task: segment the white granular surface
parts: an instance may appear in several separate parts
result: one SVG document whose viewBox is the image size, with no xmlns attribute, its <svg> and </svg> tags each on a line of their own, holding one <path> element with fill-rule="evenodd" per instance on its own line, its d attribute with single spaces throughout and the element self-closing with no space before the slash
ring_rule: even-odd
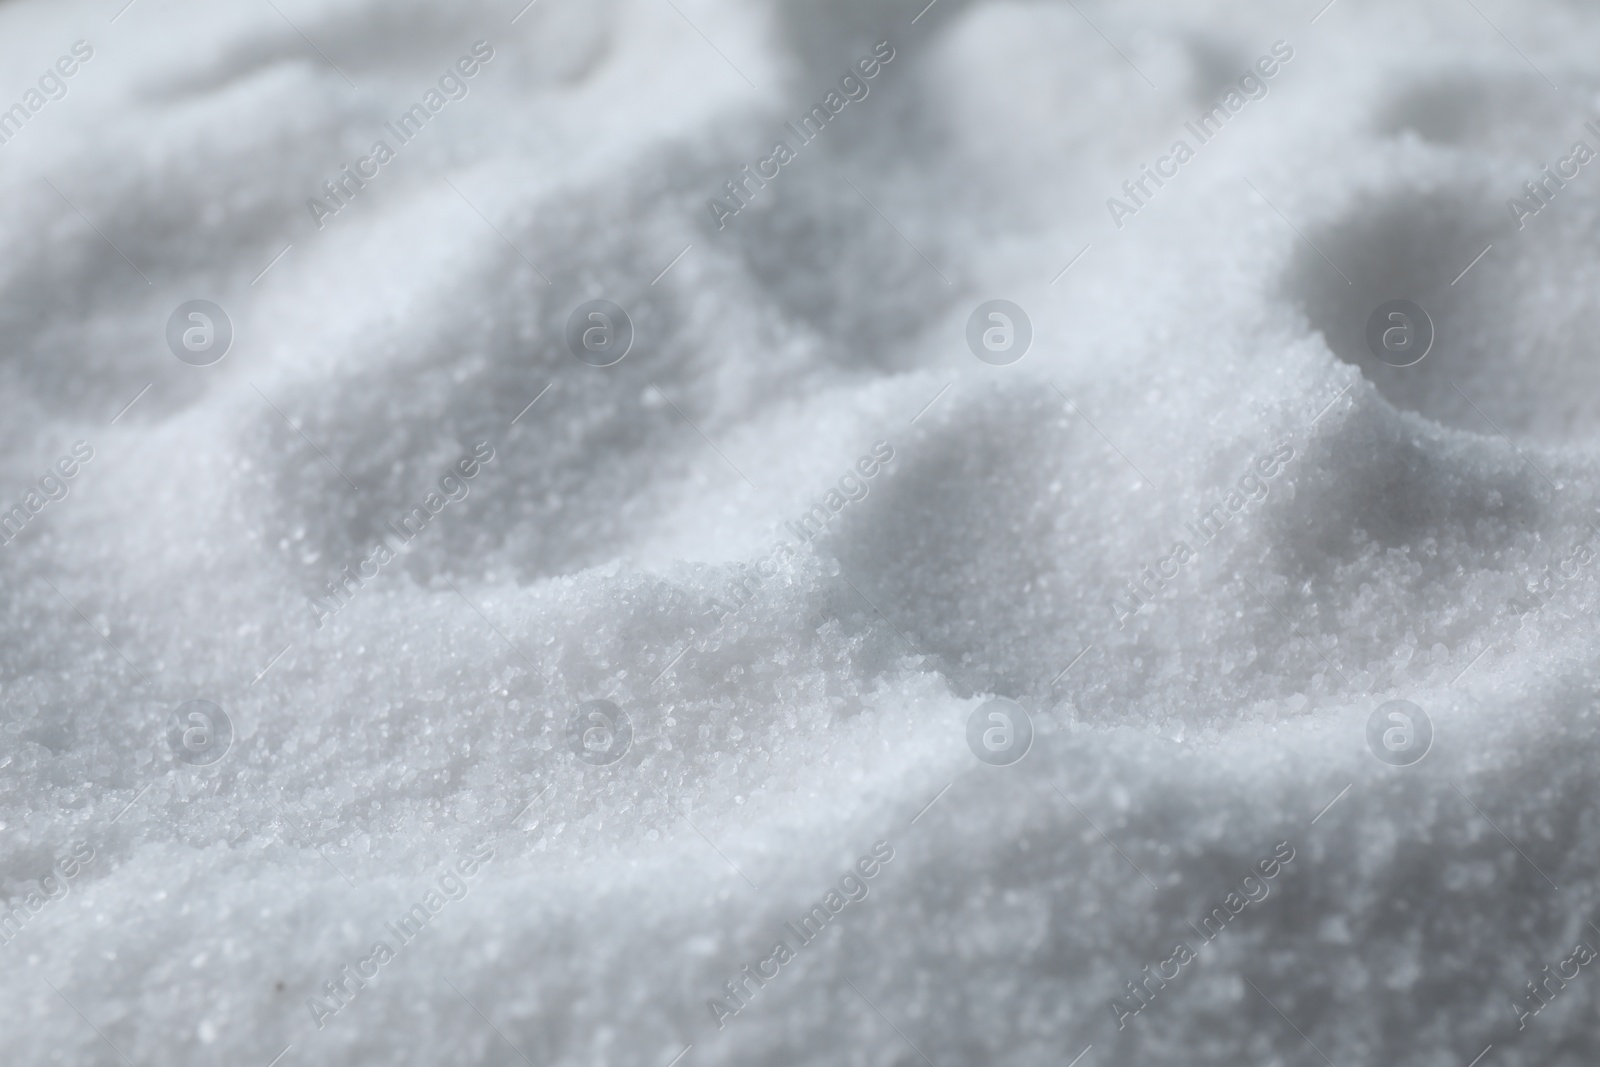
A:
<svg viewBox="0 0 1600 1067">
<path fill-rule="evenodd" d="M 0 161 L 0 510 L 25 516 L 4 547 L 0 649 L 0 1062 L 8 1064 L 336 1065 L 1004 1065 L 1383 1064 L 1586 1065 L 1600 1060 L 1599 978 L 1567 961 L 1598 943 L 1595 702 L 1600 173 L 1573 145 L 1598 149 L 1600 15 L 1577 4 L 1473 0 L 1126 3 L 678 0 L 138 2 L 9 0 L 0 13 Z M 883 43 L 894 56 L 721 227 L 708 206 Z M 1368 313 L 1402 297 L 1427 308 L 1438 333 L 1422 364 L 1391 369 L 1366 351 Z M 993 696 L 1026 708 L 1036 735 L 1021 763 L 987 766 L 967 747 L 967 718 Z M 591 298 L 623 306 L 635 331 L 626 359 L 602 369 L 568 352 L 567 316 Z M 1420 764 L 1387 766 L 1367 748 L 1368 716 L 1391 699 L 1424 708 L 1435 738 Z M 974 359 L 965 332 L 974 307 L 998 297 L 1026 310 L 1032 347 L 1007 367 Z M 226 310 L 233 346 L 209 367 L 179 361 L 164 336 L 175 307 L 200 298 Z M 634 734 L 622 760 L 591 766 L 568 748 L 568 719 L 595 699 L 622 707 Z M 222 707 L 234 734 L 220 761 L 180 762 L 167 725 L 193 699 Z M 452 498 L 393 560 L 374 561 L 374 544 L 435 491 Z M 373 144 L 432 91 L 442 106 L 382 162 Z M 334 213 L 307 208 L 348 165 L 371 175 Z M 345 567 L 369 575 L 333 611 L 312 609 Z M 824 533 L 799 545 L 791 527 L 822 504 Z M 1220 104 L 1224 119 L 1203 144 L 1185 126 Z M 817 907 L 831 920 L 809 941 L 790 931 Z M 477 448 L 493 452 L 469 480 L 450 473 Z"/>
</svg>

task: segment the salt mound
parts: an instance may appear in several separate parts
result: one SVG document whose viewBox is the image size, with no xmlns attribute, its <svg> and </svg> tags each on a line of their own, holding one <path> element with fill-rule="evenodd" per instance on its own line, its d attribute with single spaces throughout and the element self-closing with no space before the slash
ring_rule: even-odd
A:
<svg viewBox="0 0 1600 1067">
<path fill-rule="evenodd" d="M 544 3 L 207 5 L 149 0 L 122 9 L 23 0 L 0 7 L 0 53 L 25 116 L 0 127 L 5 508 L 0 656 L 1 1056 L 6 1063 L 942 1064 L 1419 1063 L 1590 1064 L 1597 1054 L 1575 943 L 1600 944 L 1593 896 L 1597 502 L 1592 300 L 1596 207 L 1588 66 L 1600 23 L 1570 6 L 1265 9 L 1245 3 Z M 1435 337 L 1422 363 L 1393 368 L 1365 343 L 1373 310 L 1401 298 L 1427 309 Z M 991 299 L 1023 309 L 1026 354 L 969 347 Z M 979 750 L 995 699 L 1032 743 L 1020 760 Z M 622 308 L 595 350 L 575 350 L 592 300 Z"/>
</svg>

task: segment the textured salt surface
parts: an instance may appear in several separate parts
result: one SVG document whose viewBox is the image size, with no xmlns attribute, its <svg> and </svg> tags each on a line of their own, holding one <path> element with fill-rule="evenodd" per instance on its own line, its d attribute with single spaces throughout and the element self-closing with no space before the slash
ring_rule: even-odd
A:
<svg viewBox="0 0 1600 1067">
<path fill-rule="evenodd" d="M 0 877 L 13 923 L 0 946 L 0 1061 L 40 1064 L 659 1064 L 982 1064 L 1407 1063 L 1592 1064 L 1598 1054 L 1590 973 L 1528 991 L 1599 934 L 1593 806 L 1597 385 L 1593 355 L 1598 171 L 1585 165 L 1519 226 L 1505 201 L 1594 135 L 1596 16 L 1565 5 L 1148 3 L 688 2 L 134 4 L 16 2 L 0 5 L 0 105 L 19 100 L 81 39 L 93 52 L 0 148 L 1 491 L 8 506 L 60 492 L 0 552 Z M 894 59 L 720 231 L 706 205 L 883 40 Z M 320 229 L 305 205 L 482 40 L 493 58 Z M 327 588 L 476 450 L 492 452 L 408 548 L 330 608 Z M 1429 308 L 1439 336 L 1421 365 L 1386 368 L 1364 346 L 1368 312 L 1399 296 Z M 636 336 L 626 360 L 602 369 L 574 360 L 562 339 L 572 309 L 597 297 L 626 307 Z M 1019 701 L 1037 733 L 1021 763 L 986 767 L 966 746 L 968 716 L 993 695 Z M 1025 308 L 1034 331 L 1026 358 L 1001 368 L 975 360 L 963 336 L 974 307 L 999 296 Z M 205 368 L 174 360 L 162 332 L 180 302 L 217 301 L 235 330 L 227 357 Z M 1436 736 L 1422 763 L 1388 767 L 1367 748 L 1368 717 L 1394 698 L 1425 708 Z M 612 764 L 575 759 L 566 726 L 581 702 L 607 699 L 630 717 L 632 748 Z M 220 761 L 181 762 L 168 719 L 191 699 L 225 709 L 233 737 Z M 1279 43 L 1293 53 L 1205 145 L 1185 131 Z M 1117 228 L 1105 203 L 1182 137 L 1198 149 Z M 826 533 L 797 548 L 791 527 L 848 478 Z M 790 930 L 834 891 L 841 909 L 814 941 Z M 1209 540 L 1190 528 L 1217 505 L 1226 520 Z M 74 477 L 46 476 L 81 441 Z"/>
</svg>

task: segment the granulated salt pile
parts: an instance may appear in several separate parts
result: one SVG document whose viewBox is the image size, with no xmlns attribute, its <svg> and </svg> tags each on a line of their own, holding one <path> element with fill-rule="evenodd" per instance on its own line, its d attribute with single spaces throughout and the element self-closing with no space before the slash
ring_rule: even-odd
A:
<svg viewBox="0 0 1600 1067">
<path fill-rule="evenodd" d="M 1223 1064 L 1592 1065 L 1597 1057 L 1596 698 L 1600 275 L 1600 14 L 1561 2 L 967 2 L 959 0 L 465 0 L 453 3 L 12 0 L 0 6 L 0 569 L 0 1063 L 74 1065 L 1166 1065 Z"/>
</svg>

